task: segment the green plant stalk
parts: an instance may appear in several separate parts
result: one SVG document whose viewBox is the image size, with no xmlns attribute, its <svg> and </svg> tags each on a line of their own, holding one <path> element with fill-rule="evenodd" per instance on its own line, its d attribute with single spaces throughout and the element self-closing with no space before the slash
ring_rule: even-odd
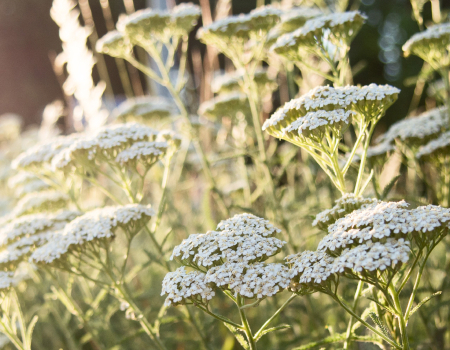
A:
<svg viewBox="0 0 450 350">
<path fill-rule="evenodd" d="M 245 313 L 245 310 L 241 308 L 243 305 L 242 297 L 238 295 L 236 305 L 238 306 L 239 312 L 240 317 L 242 322 L 244 332 L 245 332 L 249 345 L 249 349 L 252 350 L 257 350 L 257 348 L 255 338 L 252 333 L 248 320 Z"/>
<path fill-rule="evenodd" d="M 50 269 L 49 267 L 44 269 L 54 282 L 58 290 L 65 298 L 65 300 L 69 302 L 72 309 L 67 311 L 72 312 L 89 335 L 90 334 L 91 338 L 90 342 L 94 349 L 100 350 L 104 349 L 104 348 L 95 337 L 95 333 L 89 323 L 89 322 L 81 308 L 71 295 L 66 292 L 65 288 L 62 287 L 60 282 Z"/>
<path fill-rule="evenodd" d="M 174 87 L 170 78 L 169 73 L 156 48 L 152 44 L 152 47 L 146 49 L 157 65 L 162 77 L 158 77 L 154 72 L 135 60 L 131 60 L 127 57 L 130 63 L 154 80 L 167 88 L 179 110 L 183 118 L 190 128 L 190 135 L 197 153 L 200 157 L 204 173 L 216 198 L 216 201 L 220 208 L 226 216 L 229 216 L 229 211 L 221 193 L 218 189 L 214 178 L 212 175 L 209 163 L 203 148 L 197 136 L 192 135 L 193 126 L 189 118 L 189 116 L 185 106 L 180 97 L 179 92 L 182 86 L 178 85 Z M 181 54 L 185 55 L 187 50 Z M 184 62 L 183 56 L 181 62 Z"/>
<path fill-rule="evenodd" d="M 400 346 L 393 341 L 368 323 L 359 316 L 349 307 L 335 294 L 329 294 L 342 308 L 362 324 L 370 330 L 379 336 L 393 347 L 396 349 L 403 350 Z"/>
<path fill-rule="evenodd" d="M 409 342 L 406 329 L 406 321 L 403 315 L 402 309 L 400 301 L 399 296 L 395 288 L 392 284 L 390 284 L 389 289 L 393 299 L 397 314 L 398 321 L 401 339 L 402 339 L 402 349 L 404 350 L 408 350 L 410 349 Z"/>
<path fill-rule="evenodd" d="M 261 327 L 255 334 L 254 337 L 257 340 L 262 333 L 269 325 L 288 305 L 297 295 L 298 294 L 292 294 L 280 307 Z"/>
<path fill-rule="evenodd" d="M 348 324 L 346 334 L 346 338 L 344 343 L 343 348 L 345 350 L 349 349 L 350 343 L 351 343 L 352 329 L 354 318 L 355 317 L 351 316 Z M 354 301 L 352 306 L 352 310 L 355 312 L 358 305 L 359 300 L 363 288 L 364 282 L 360 280 L 357 287 L 354 298 Z"/>
<path fill-rule="evenodd" d="M 376 123 L 372 122 L 367 133 L 366 134 L 366 138 L 364 142 L 363 154 L 361 156 L 360 165 L 357 179 L 354 192 L 355 196 L 357 196 L 361 195 L 360 191 L 361 189 L 363 177 L 365 166 L 367 156 L 367 152 L 370 145 L 370 141 L 376 125 Z"/>
<path fill-rule="evenodd" d="M 236 323 L 230 320 L 223 316 L 212 312 L 206 307 L 204 307 L 200 305 L 196 305 L 196 307 L 213 317 L 221 321 L 222 322 L 227 323 L 238 329 L 239 329 L 243 330 L 243 326 Z"/>
</svg>

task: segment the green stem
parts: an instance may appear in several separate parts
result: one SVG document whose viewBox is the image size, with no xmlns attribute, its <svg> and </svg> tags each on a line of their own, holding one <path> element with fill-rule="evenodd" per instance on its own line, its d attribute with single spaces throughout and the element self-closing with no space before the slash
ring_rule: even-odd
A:
<svg viewBox="0 0 450 350">
<path fill-rule="evenodd" d="M 347 312 L 362 324 L 376 334 L 396 349 L 402 350 L 402 348 L 391 339 L 389 338 L 381 332 L 379 331 L 374 327 L 369 324 L 359 316 L 349 307 L 335 294 L 330 294 L 335 301 Z"/>
<path fill-rule="evenodd" d="M 222 322 L 229 324 L 238 329 L 243 329 L 243 326 L 236 323 L 223 316 L 212 312 L 206 307 L 204 307 L 200 305 L 197 305 L 195 306 L 211 316 L 221 321 Z"/>
<path fill-rule="evenodd" d="M 270 318 L 263 324 L 259 330 L 255 333 L 254 338 L 257 339 L 261 336 L 262 333 L 269 325 L 284 309 L 297 295 L 298 294 L 292 294 Z"/>
<path fill-rule="evenodd" d="M 351 342 L 351 338 L 352 334 L 351 333 L 354 319 L 351 315 L 348 325 L 346 333 L 346 339 L 343 346 L 343 349 L 346 350 L 349 348 Z M 355 294 L 352 309 L 355 313 L 357 308 L 358 302 L 363 288 L 364 282 L 359 280 L 358 285 Z"/>
<path fill-rule="evenodd" d="M 410 349 L 409 345 L 409 341 L 407 336 L 406 327 L 406 323 L 405 319 L 403 315 L 402 309 L 399 297 L 399 295 L 392 284 L 390 284 L 389 289 L 390 292 L 393 298 L 394 304 L 397 312 L 398 322 L 400 330 L 400 333 L 402 341 L 402 349 L 404 350 L 408 350 Z"/>
<path fill-rule="evenodd" d="M 363 154 L 361 156 L 360 165 L 356 184 L 354 192 L 355 196 L 361 195 L 361 193 L 359 193 L 361 189 L 366 160 L 367 156 L 367 152 L 370 145 L 370 141 L 376 125 L 377 124 L 373 121 L 372 120 L 369 130 L 366 134 L 366 138 L 364 144 Z"/>
<path fill-rule="evenodd" d="M 252 333 L 248 320 L 245 313 L 245 310 L 240 308 L 244 305 L 244 304 L 241 296 L 237 296 L 237 305 L 239 310 L 239 314 L 242 322 L 244 333 L 245 331 L 246 335 L 249 345 L 249 349 L 252 350 L 257 350 L 255 338 Z"/>
</svg>

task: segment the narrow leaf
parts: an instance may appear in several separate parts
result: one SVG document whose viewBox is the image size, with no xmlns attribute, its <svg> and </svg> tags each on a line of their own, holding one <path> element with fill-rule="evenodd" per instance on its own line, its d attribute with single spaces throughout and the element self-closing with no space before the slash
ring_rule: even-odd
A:
<svg viewBox="0 0 450 350">
<path fill-rule="evenodd" d="M 374 302 L 379 306 L 390 313 L 391 314 L 395 317 L 397 317 L 396 313 L 391 307 L 384 305 L 377 300 L 373 298 L 369 297 L 366 298 Z"/>
<path fill-rule="evenodd" d="M 241 346 L 246 350 L 250 350 L 249 344 L 242 334 L 238 331 L 238 329 L 231 325 L 227 323 L 223 322 L 223 323 L 232 333 Z"/>
<path fill-rule="evenodd" d="M 293 350 L 307 350 L 316 348 L 320 347 L 324 345 L 336 343 L 340 342 L 344 342 L 347 338 L 346 332 L 345 333 L 337 334 L 325 338 L 316 342 L 312 342 L 308 344 L 292 349 Z M 382 339 L 378 337 L 374 336 L 360 336 L 352 334 L 349 340 L 356 342 L 367 342 L 372 343 L 378 345 L 382 344 Z"/>
<path fill-rule="evenodd" d="M 409 315 L 407 315 L 407 320 L 423 305 L 428 302 L 428 301 L 434 297 L 439 295 L 442 294 L 442 291 L 439 291 L 429 296 L 424 299 L 410 311 Z"/>
<path fill-rule="evenodd" d="M 380 198 L 382 200 L 386 199 L 386 197 L 387 197 L 401 175 L 400 174 L 396 176 L 385 186 L 381 195 Z"/>
<path fill-rule="evenodd" d="M 262 337 L 267 334 L 271 332 L 280 330 L 287 329 L 291 328 L 291 326 L 287 324 L 282 324 L 284 325 L 281 325 L 264 330 L 255 340 L 256 341 L 257 341 Z"/>
<path fill-rule="evenodd" d="M 383 323 L 377 314 L 373 312 L 370 312 L 369 315 L 373 321 L 380 329 L 385 336 L 392 340 L 394 340 L 391 334 L 384 324 Z"/>
</svg>

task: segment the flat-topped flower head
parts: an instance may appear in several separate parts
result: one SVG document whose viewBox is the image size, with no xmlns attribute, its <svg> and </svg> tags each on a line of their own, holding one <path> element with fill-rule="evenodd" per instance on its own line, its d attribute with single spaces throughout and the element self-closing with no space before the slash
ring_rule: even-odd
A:
<svg viewBox="0 0 450 350">
<path fill-rule="evenodd" d="M 250 108 L 247 96 L 240 92 L 231 92 L 229 93 L 221 94 L 213 99 L 203 102 L 200 106 L 198 111 L 199 115 L 204 116 L 215 118 L 219 118 L 224 116 L 228 116 L 232 117 L 240 112 L 246 114 L 249 112 Z"/>
<path fill-rule="evenodd" d="M 448 132 L 443 133 L 437 138 L 429 142 L 420 148 L 416 155 L 416 159 L 428 159 L 428 160 L 432 159 L 439 162 L 439 158 L 446 155 L 450 154 L 450 131 L 446 131 Z"/>
<path fill-rule="evenodd" d="M 116 161 L 123 166 L 131 167 L 133 169 L 137 168 L 138 164 L 142 165 L 146 169 L 150 168 L 154 164 L 165 155 L 169 145 L 165 142 L 148 141 L 144 141 L 135 143 L 130 147 L 120 152 L 116 157 Z"/>
<path fill-rule="evenodd" d="M 209 285 L 205 279 L 206 275 L 204 273 L 197 271 L 187 272 L 185 267 L 183 266 L 172 272 L 167 273 L 162 283 L 162 290 L 161 295 L 167 295 L 165 302 L 165 306 L 173 306 L 189 304 L 200 304 L 207 305 L 215 294 L 214 290 Z"/>
<path fill-rule="evenodd" d="M 24 170 L 32 172 L 35 171 L 42 171 L 43 168 L 49 167 L 53 158 L 63 150 L 71 145 L 75 141 L 78 136 L 77 134 L 66 136 L 60 136 L 32 147 L 18 156 L 12 163 L 12 168 Z"/>
<path fill-rule="evenodd" d="M 331 209 L 327 209 L 323 211 L 316 215 L 315 219 L 312 224 L 313 226 L 317 226 L 319 229 L 327 231 L 328 227 L 339 219 L 350 213 L 355 210 L 377 202 L 377 199 L 373 198 L 367 198 L 360 196 L 356 196 L 352 193 L 345 193 L 342 197 L 335 201 L 336 204 Z"/>
<path fill-rule="evenodd" d="M 244 71 L 239 70 L 232 73 L 228 73 L 217 77 L 213 80 L 212 87 L 213 92 L 223 94 L 229 93 L 237 91 L 243 92 L 242 89 L 243 77 Z M 259 69 L 255 71 L 254 77 L 254 81 L 258 87 L 258 90 L 271 91 L 275 89 L 276 83 L 267 74 L 267 70 L 263 69 Z"/>
<path fill-rule="evenodd" d="M 96 44 L 96 50 L 97 52 L 109 55 L 113 57 L 127 58 L 132 55 L 132 45 L 127 37 L 122 33 L 118 31 L 111 31 L 98 40 Z"/>
<path fill-rule="evenodd" d="M 159 132 L 156 138 L 156 141 L 161 142 L 165 142 L 168 144 L 169 148 L 169 153 L 174 152 L 181 146 L 182 140 L 181 136 L 174 131 L 169 129 L 164 129 Z"/>
<path fill-rule="evenodd" d="M 80 137 L 69 147 L 56 156 L 52 161 L 52 168 L 55 170 L 71 170 L 80 164 L 83 166 L 95 166 L 96 162 L 108 161 L 114 162 L 118 154 L 129 147 L 133 144 L 140 141 L 154 141 L 158 135 L 158 131 L 141 124 L 135 123 L 126 123 L 124 124 L 117 124 L 110 126 L 103 127 L 93 134 Z"/>
<path fill-rule="evenodd" d="M 291 291 L 301 294 L 311 293 L 315 291 L 314 287 L 317 287 L 326 283 L 326 281 L 333 281 L 333 275 L 332 268 L 333 266 L 334 258 L 324 252 L 318 251 L 306 251 L 288 256 L 285 259 L 289 267 L 289 276 L 291 280 L 289 287 Z"/>
<path fill-rule="evenodd" d="M 147 8 L 145 9 L 139 10 L 132 14 L 122 17 L 117 24 L 117 29 L 128 37 L 132 43 L 146 48 L 149 42 L 166 41 L 170 39 L 170 21 L 171 17 L 168 11 Z"/>
<path fill-rule="evenodd" d="M 26 195 L 32 193 L 48 190 L 52 187 L 51 186 L 45 182 L 39 179 L 30 182 L 22 186 L 17 187 L 15 190 L 15 194 L 17 198 L 21 198 Z"/>
<path fill-rule="evenodd" d="M 386 133 L 380 136 L 377 140 L 377 142 L 381 143 L 385 142 L 393 144 L 396 139 L 410 146 L 417 146 L 422 145 L 439 135 L 444 131 L 448 124 L 448 116 L 446 107 L 439 107 L 441 108 L 436 108 L 423 113 L 418 116 L 401 120 L 393 124 Z"/>
<path fill-rule="evenodd" d="M 63 193 L 51 190 L 32 193 L 26 195 L 20 200 L 19 200 L 14 209 L 13 212 L 16 217 L 20 216 L 33 213 L 45 211 L 55 211 L 63 208 L 67 206 L 70 199 L 69 196 Z"/>
<path fill-rule="evenodd" d="M 266 260 L 270 257 L 277 254 L 286 243 L 272 236 L 280 231 L 266 220 L 257 217 L 251 214 L 240 214 L 219 223 L 217 227 L 218 231 L 209 231 L 204 234 L 197 234 L 191 235 L 180 244 L 174 248 L 171 259 L 175 259 L 186 265 L 202 269 L 207 268 L 224 263 L 225 261 L 234 262 L 244 262 L 248 263 L 259 262 Z"/>
<path fill-rule="evenodd" d="M 213 283 L 218 287 L 234 292 L 237 295 L 252 299 L 261 299 L 272 296 L 282 291 L 289 286 L 290 280 L 288 268 L 284 265 L 279 263 L 266 264 L 262 263 L 249 264 L 228 262 L 220 266 L 215 267 L 209 270 L 206 275 L 206 283 Z"/>
<path fill-rule="evenodd" d="M 217 230 L 226 230 L 235 232 L 238 235 L 243 235 L 256 234 L 260 235 L 264 237 L 271 237 L 276 234 L 281 233 L 281 230 L 272 225 L 269 220 L 264 219 L 248 213 L 244 213 L 242 214 L 236 214 L 231 218 L 221 221 L 217 226 Z"/>
<path fill-rule="evenodd" d="M 29 236 L 24 236 L 16 241 L 8 245 L 1 250 L 0 251 L 0 269 L 4 270 L 15 271 L 20 263 L 27 260 L 33 250 L 34 249 L 48 242 L 48 239 L 53 235 L 54 231 L 45 231 L 40 233 Z"/>
<path fill-rule="evenodd" d="M 54 230 L 61 230 L 66 224 L 82 214 L 79 211 L 63 210 L 55 213 L 42 213 L 25 215 L 12 220 L 0 229 L 0 246 L 8 244 L 22 237 L 29 237 L 40 233 L 44 231 Z"/>
<path fill-rule="evenodd" d="M 277 53 L 286 57 L 299 59 L 299 50 L 306 49 L 318 49 L 318 47 L 323 47 L 325 39 L 338 47 L 348 47 L 353 39 L 359 31 L 367 17 L 356 11 L 350 12 L 336 13 L 325 15 L 317 16 L 305 22 L 303 26 L 294 31 L 285 34 L 279 37 L 271 49 Z"/>
<path fill-rule="evenodd" d="M 352 212 L 328 227 L 329 234 L 323 238 L 318 247 L 318 250 L 325 251 L 333 255 L 338 255 L 344 248 L 351 248 L 371 241 L 376 242 L 382 241 L 388 238 L 405 239 L 412 240 L 421 246 L 447 234 L 450 220 L 450 209 L 440 207 L 431 205 L 420 207 L 413 209 L 408 209 L 408 204 L 402 201 L 400 202 L 374 202 Z"/>
<path fill-rule="evenodd" d="M 142 96 L 139 97 L 129 98 L 118 106 L 113 112 L 113 119 L 123 121 L 123 122 L 135 120 L 146 123 L 147 122 L 152 124 L 173 115 L 177 112 L 176 108 L 171 101 L 162 97 Z"/>
<path fill-rule="evenodd" d="M 403 263 L 407 263 L 410 255 L 410 242 L 401 238 L 397 240 L 389 237 L 385 242 L 367 242 L 350 249 L 345 249 L 340 256 L 335 258 L 332 269 L 333 273 L 349 275 L 363 273 L 375 273 L 375 277 L 378 270 L 380 272 L 386 270 L 395 270 Z"/>
<path fill-rule="evenodd" d="M 5 291 L 9 289 L 14 283 L 14 279 L 13 272 L 7 271 L 0 271 L 0 291 Z"/>
<path fill-rule="evenodd" d="M 331 111 L 321 110 L 309 112 L 304 116 L 299 118 L 281 131 L 290 139 L 301 141 L 305 138 L 313 138 L 319 141 L 331 130 L 337 134 L 339 134 L 351 123 L 352 115 L 357 114 L 352 111 L 346 111 L 343 109 L 338 109 Z"/>
<path fill-rule="evenodd" d="M 138 233 L 142 228 L 155 214 L 153 210 L 150 206 L 135 204 L 129 204 L 124 206 L 114 206 L 101 208 L 93 210 L 75 219 L 65 226 L 63 230 L 54 233 L 48 243 L 36 249 L 30 257 L 30 262 L 46 264 L 57 263 L 60 259 L 65 258 L 73 251 L 82 251 L 103 240 L 111 240 L 115 236 L 118 229 L 123 230 L 127 236 L 131 237 Z"/>
<path fill-rule="evenodd" d="M 11 188 L 15 189 L 19 187 L 27 184 L 38 179 L 38 177 L 34 174 L 30 172 L 23 171 L 19 171 L 8 179 L 8 186 Z"/>
<path fill-rule="evenodd" d="M 172 26 L 174 27 L 174 30 L 182 35 L 187 35 L 197 23 L 198 19 L 201 15 L 201 11 L 200 7 L 191 3 L 181 3 L 173 8 L 171 11 Z"/>
<path fill-rule="evenodd" d="M 254 36 L 262 35 L 263 37 L 267 36 L 267 32 L 278 22 L 282 11 L 271 6 L 264 6 L 256 8 L 249 13 L 226 17 L 218 20 L 209 25 L 202 28 L 198 33 L 198 38 L 206 44 L 218 47 L 221 52 L 227 52 L 226 44 L 234 44 L 238 42 L 242 44 Z"/>
<path fill-rule="evenodd" d="M 353 86 L 338 87 L 320 86 L 315 88 L 299 98 L 293 99 L 280 108 L 263 124 L 263 128 L 273 136 L 281 138 L 285 136 L 284 130 L 287 130 L 293 123 L 302 124 L 303 119 L 308 113 L 320 111 L 320 113 L 314 114 L 309 114 L 315 119 L 322 119 L 321 123 L 325 122 L 329 118 L 341 120 L 341 117 L 348 120 L 350 115 L 357 119 L 364 118 L 368 121 L 373 120 L 377 121 L 382 116 L 386 110 L 397 98 L 400 90 L 388 85 L 381 85 L 371 84 L 363 87 Z M 322 115 L 329 117 L 324 118 L 318 118 Z M 326 111 L 335 113 L 326 114 Z M 346 113 L 350 111 L 354 113 Z"/>
<path fill-rule="evenodd" d="M 441 23 L 433 26 L 422 32 L 413 35 L 403 46 L 403 50 L 406 56 L 413 54 L 418 56 L 432 65 L 434 69 L 441 67 L 446 67 L 449 63 L 448 53 L 450 42 L 450 23 Z"/>
<path fill-rule="evenodd" d="M 281 21 L 279 25 L 278 25 L 282 31 L 282 32 L 287 33 L 292 32 L 303 26 L 307 20 L 323 15 L 323 11 L 317 8 L 307 7 L 295 7 L 288 10 L 281 15 Z"/>
</svg>

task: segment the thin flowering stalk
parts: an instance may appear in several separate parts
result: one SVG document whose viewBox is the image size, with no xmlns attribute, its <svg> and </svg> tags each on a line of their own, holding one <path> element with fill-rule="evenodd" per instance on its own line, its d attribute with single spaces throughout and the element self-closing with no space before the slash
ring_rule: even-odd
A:
<svg viewBox="0 0 450 350">
<path fill-rule="evenodd" d="M 360 281 L 359 280 L 357 288 L 355 293 L 354 300 L 352 307 L 352 309 L 355 313 L 358 305 L 359 299 L 361 295 L 362 289 L 363 291 L 364 282 Z M 354 322 L 353 317 L 350 317 L 350 319 L 347 328 L 346 335 L 346 339 L 344 343 L 343 348 L 345 350 L 349 348 L 351 340 L 352 332 L 353 320 Z"/>
<path fill-rule="evenodd" d="M 242 322 L 244 332 L 245 332 L 248 341 L 249 349 L 252 350 L 257 350 L 257 348 L 255 338 L 252 333 L 248 320 L 244 309 L 243 311 L 242 307 L 244 304 L 242 297 L 238 296 L 237 299 L 237 305 L 239 310 L 239 314 Z"/>
</svg>

